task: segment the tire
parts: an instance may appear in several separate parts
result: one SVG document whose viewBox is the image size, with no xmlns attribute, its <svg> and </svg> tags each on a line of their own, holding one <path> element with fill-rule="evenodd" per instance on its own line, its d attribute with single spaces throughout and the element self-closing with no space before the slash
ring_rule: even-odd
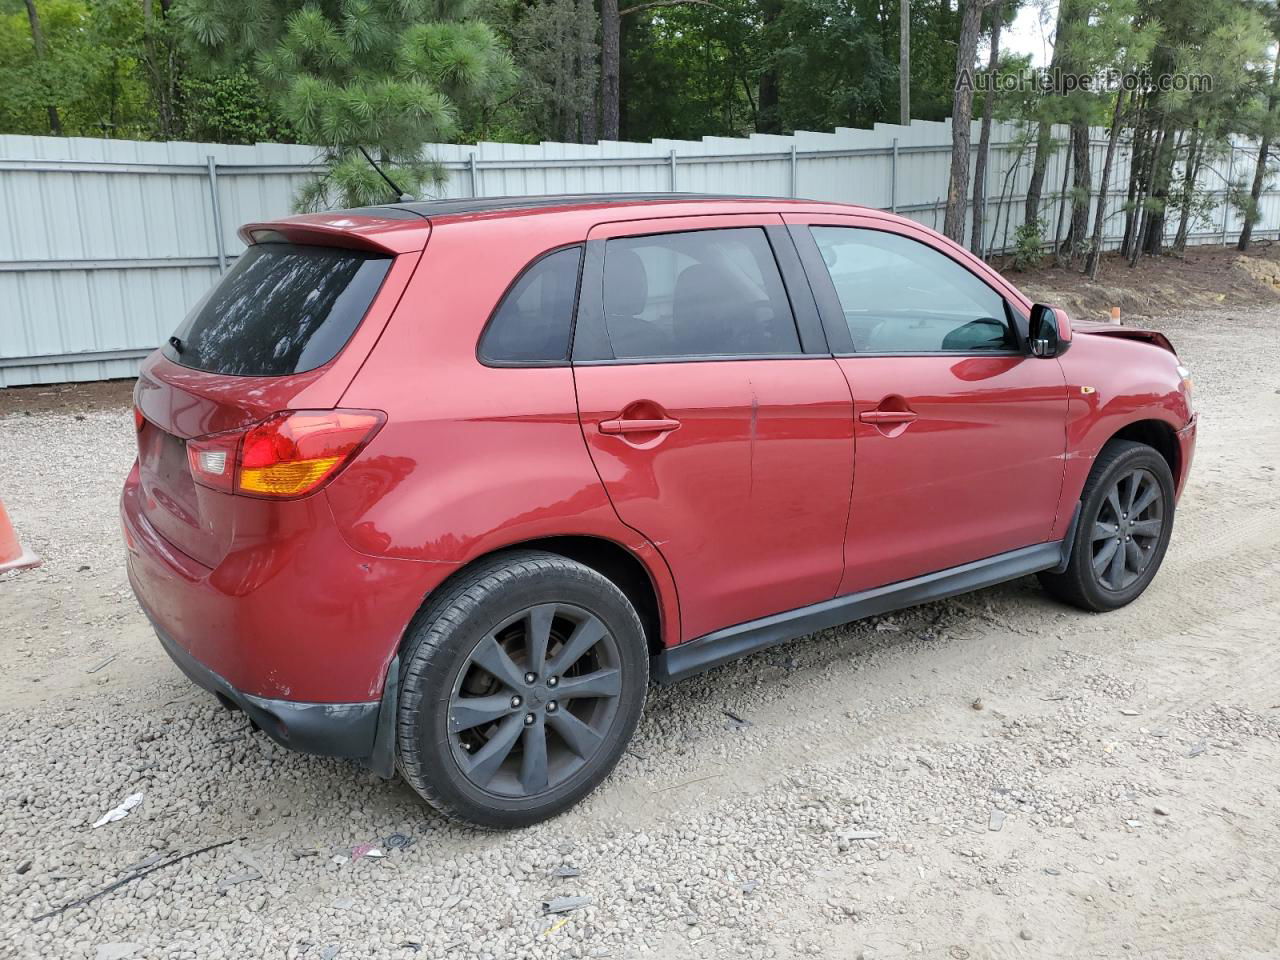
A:
<svg viewBox="0 0 1280 960">
<path fill-rule="evenodd" d="M 613 769 L 630 739 L 641 714 L 648 683 L 648 653 L 642 623 L 628 598 L 615 584 L 591 568 L 550 552 L 523 550 L 498 554 L 444 584 L 429 600 L 409 628 L 402 664 L 397 721 L 397 762 L 404 779 L 425 800 L 448 817 L 488 828 L 508 829 L 534 824 L 563 812 L 594 790 Z"/>
<path fill-rule="evenodd" d="M 1112 440 L 1099 453 L 1082 492 L 1080 515 L 1065 572 L 1039 573 L 1040 581 L 1048 592 L 1060 600 L 1086 610 L 1098 612 L 1112 611 L 1128 604 L 1144 592 L 1161 565 L 1171 535 L 1174 516 L 1174 481 L 1168 463 L 1156 450 L 1144 444 L 1125 440 Z M 1142 507 L 1130 516 L 1131 505 Z"/>
</svg>

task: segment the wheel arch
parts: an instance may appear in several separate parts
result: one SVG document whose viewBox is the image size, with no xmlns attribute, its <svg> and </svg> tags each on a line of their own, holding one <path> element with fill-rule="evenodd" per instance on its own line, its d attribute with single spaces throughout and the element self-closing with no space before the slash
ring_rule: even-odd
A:
<svg viewBox="0 0 1280 960">
<path fill-rule="evenodd" d="M 1059 527 L 1065 523 L 1064 516 L 1070 516 L 1070 506 L 1080 500 L 1086 482 L 1096 460 L 1108 444 L 1116 440 L 1127 440 L 1142 443 L 1156 450 L 1168 464 L 1175 480 L 1180 476 L 1181 455 L 1176 426 L 1164 419 L 1150 415 L 1150 410 L 1145 417 L 1140 415 L 1120 423 L 1094 423 L 1084 436 L 1075 440 L 1071 447 L 1075 452 L 1068 455 L 1068 466 L 1064 482 L 1062 503 L 1067 509 L 1059 513 Z M 1055 529 L 1058 536 L 1062 535 L 1063 529 Z"/>
<path fill-rule="evenodd" d="M 508 543 L 489 549 L 470 558 L 424 596 L 419 611 L 437 594 L 460 576 L 464 576 L 477 565 L 501 554 L 522 550 L 543 550 L 583 564 L 604 576 L 620 588 L 635 608 L 641 620 L 649 653 L 655 656 L 678 637 L 677 609 L 673 583 L 657 550 L 648 564 L 635 550 L 602 536 L 577 534 L 546 536 Z M 412 620 L 397 649 L 402 650 L 412 628 Z M 652 563 L 663 564 L 661 571 L 652 570 Z"/>
<path fill-rule="evenodd" d="M 1113 433 L 1099 448 L 1099 452 L 1109 443 L 1115 440 L 1128 440 L 1144 444 L 1153 448 L 1165 459 L 1176 482 L 1181 475 L 1181 453 L 1176 430 L 1166 421 L 1159 419 L 1141 419 L 1126 425 Z"/>
</svg>

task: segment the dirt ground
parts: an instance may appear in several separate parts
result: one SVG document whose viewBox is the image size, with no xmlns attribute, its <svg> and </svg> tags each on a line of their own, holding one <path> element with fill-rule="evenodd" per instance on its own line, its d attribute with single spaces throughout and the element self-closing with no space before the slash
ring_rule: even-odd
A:
<svg viewBox="0 0 1280 960">
<path fill-rule="evenodd" d="M 126 587 L 115 511 L 118 487 L 133 454 L 127 388 L 55 391 L 31 404 L 0 391 L 0 492 L 26 542 L 47 559 L 42 569 L 0 578 L 0 730 L 6 755 L 0 785 L 0 956 L 386 958 L 685 957 L 1171 958 L 1280 957 L 1280 355 L 1259 347 L 1275 342 L 1276 312 L 1252 286 L 1252 305 L 1187 310 L 1151 322 L 1169 335 L 1194 373 L 1201 420 L 1199 451 L 1163 569 L 1141 600 L 1113 614 L 1092 616 L 1052 603 L 1031 579 L 816 635 L 668 689 L 654 689 L 634 745 L 611 779 L 583 805 L 553 822 L 514 834 L 483 834 L 444 823 L 399 783 L 378 782 L 352 764 L 285 753 L 191 687 L 158 648 Z M 226 841 L 230 844 L 174 864 L 48 920 L 36 917 L 125 878 L 137 863 Z M 541 901 L 551 895 L 587 895 L 592 905 L 560 917 L 543 915 Z M 133 792 L 145 798 L 128 817 L 94 830 L 92 822 Z M 388 855 L 352 860 L 352 846 L 368 841 Z"/>
<path fill-rule="evenodd" d="M 1135 322 L 1145 317 L 1183 314 L 1196 309 L 1233 308 L 1251 305 L 1280 306 L 1280 244 L 1264 241 L 1255 243 L 1247 254 L 1241 254 L 1233 247 L 1210 245 L 1191 247 L 1182 256 L 1142 257 L 1131 269 L 1116 253 L 1104 256 L 1096 283 L 1076 271 L 1058 268 L 1049 257 L 1038 268 L 1022 272 L 1007 271 L 1007 265 L 996 262 L 1012 282 L 1031 297 L 1063 307 L 1074 317 L 1093 320 L 1109 320 L 1112 307 L 1120 307 L 1122 322 Z"/>
</svg>

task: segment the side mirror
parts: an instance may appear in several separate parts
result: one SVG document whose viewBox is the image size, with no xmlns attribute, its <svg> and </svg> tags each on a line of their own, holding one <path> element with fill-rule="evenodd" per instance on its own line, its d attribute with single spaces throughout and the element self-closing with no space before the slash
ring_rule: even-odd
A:
<svg viewBox="0 0 1280 960">
<path fill-rule="evenodd" d="M 1047 358 L 1063 355 L 1070 346 L 1072 335 L 1069 317 L 1064 310 L 1040 303 L 1033 305 L 1030 316 L 1028 344 L 1029 353 L 1034 357 Z"/>
</svg>

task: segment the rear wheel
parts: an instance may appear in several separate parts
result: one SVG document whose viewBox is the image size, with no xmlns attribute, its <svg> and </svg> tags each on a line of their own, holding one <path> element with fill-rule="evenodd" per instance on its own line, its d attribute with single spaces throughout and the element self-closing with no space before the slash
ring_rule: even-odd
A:
<svg viewBox="0 0 1280 960">
<path fill-rule="evenodd" d="M 1082 494 L 1080 516 L 1065 573 L 1042 573 L 1039 578 L 1047 590 L 1060 599 L 1089 611 L 1110 611 L 1130 603 L 1144 591 L 1157 572 L 1169 543 L 1174 511 L 1174 484 L 1169 465 L 1157 451 L 1146 445 L 1130 441 L 1116 440 L 1108 444 L 1097 458 Z"/>
<path fill-rule="evenodd" d="M 482 826 L 506 828 L 532 824 L 562 812 L 593 790 L 615 766 L 638 721 L 647 685 L 647 649 L 638 615 L 621 589 L 593 569 L 557 555 L 539 551 L 522 551 L 499 555 L 468 572 L 433 597 L 411 627 L 401 684 L 397 737 L 400 769 L 409 785 L 444 814 Z"/>
</svg>

